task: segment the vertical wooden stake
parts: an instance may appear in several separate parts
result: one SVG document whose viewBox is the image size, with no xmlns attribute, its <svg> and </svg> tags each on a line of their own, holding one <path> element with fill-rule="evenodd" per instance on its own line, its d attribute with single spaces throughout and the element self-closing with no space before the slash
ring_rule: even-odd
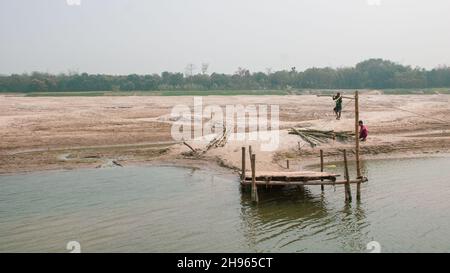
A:
<svg viewBox="0 0 450 273">
<path fill-rule="evenodd" d="M 245 160 L 246 156 L 246 148 L 244 147 L 242 147 L 242 165 L 241 180 L 244 181 L 245 179 L 245 174 L 246 164 Z"/>
<path fill-rule="evenodd" d="M 249 150 L 250 164 L 251 162 L 253 153 L 252 152 L 252 147 L 253 146 L 249 145 Z"/>
<path fill-rule="evenodd" d="M 359 132 L 359 95 L 358 91 L 355 91 L 355 149 L 356 165 L 357 179 L 361 179 L 362 175 L 361 176 L 360 163 L 360 153 Z M 360 184 L 362 184 L 358 182 L 357 185 L 357 200 L 360 200 Z"/>
<path fill-rule="evenodd" d="M 320 171 L 323 172 L 324 170 L 324 161 L 323 154 L 323 150 L 320 150 Z M 324 186 L 322 183 L 321 188 L 321 190 L 324 191 Z M 320 180 L 323 181 L 323 179 Z"/>
<path fill-rule="evenodd" d="M 291 168 L 290 167 L 290 163 L 288 159 L 286 163 L 287 163 L 287 169 Z"/>
<path fill-rule="evenodd" d="M 344 154 L 345 174 L 346 183 L 345 184 L 345 200 L 349 202 L 351 202 L 352 199 L 350 185 L 350 179 L 349 175 L 347 157 L 346 151 L 345 148 L 343 152 Z"/>
<path fill-rule="evenodd" d="M 252 201 L 258 203 L 259 201 L 257 189 L 256 182 L 256 162 L 256 158 L 254 153 L 251 158 L 252 179 L 252 194 L 251 192 Z"/>
</svg>

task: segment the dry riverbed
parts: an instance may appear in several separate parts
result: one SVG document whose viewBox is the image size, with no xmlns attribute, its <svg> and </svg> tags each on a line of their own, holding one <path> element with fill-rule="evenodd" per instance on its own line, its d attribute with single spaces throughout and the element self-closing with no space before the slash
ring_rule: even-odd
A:
<svg viewBox="0 0 450 273">
<path fill-rule="evenodd" d="M 274 151 L 261 151 L 257 141 L 229 141 L 222 147 L 212 148 L 200 158 L 185 157 L 190 148 L 172 139 L 171 132 L 173 121 L 170 116 L 173 107 L 178 104 L 193 105 L 193 97 L 124 96 L 110 97 L 29 97 L 0 95 L 0 173 L 55 169 L 70 169 L 84 167 L 105 167 L 146 163 L 161 163 L 196 166 L 223 166 L 238 170 L 241 163 L 241 147 L 251 145 L 257 156 L 257 169 L 280 170 L 285 168 L 286 159 L 290 160 L 291 169 L 300 170 L 311 164 L 316 163 L 319 150 L 323 148 L 327 161 L 341 159 L 340 149 L 353 150 L 353 143 L 332 141 L 313 149 L 298 136 L 288 134 L 288 129 L 292 126 L 325 130 L 354 130 L 354 120 L 353 101 L 344 100 L 343 118 L 339 121 L 335 119 L 332 111 L 333 103 L 330 97 L 301 96 L 203 96 L 203 106 L 214 104 L 222 106 L 240 104 L 247 105 L 256 104 L 280 105 L 280 146 Z M 450 152 L 450 95 L 383 95 L 368 93 L 360 96 L 360 118 L 364 120 L 369 129 L 369 139 L 361 145 L 363 159 L 395 157 L 409 157 L 446 154 Z M 189 144 L 202 150 L 208 142 L 191 140 Z"/>
</svg>

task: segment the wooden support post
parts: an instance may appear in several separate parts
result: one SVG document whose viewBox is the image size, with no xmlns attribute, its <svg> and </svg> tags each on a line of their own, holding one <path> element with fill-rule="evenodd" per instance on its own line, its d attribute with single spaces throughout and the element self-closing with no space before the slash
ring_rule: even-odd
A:
<svg viewBox="0 0 450 273">
<path fill-rule="evenodd" d="M 250 164 L 251 162 L 253 153 L 252 152 L 252 147 L 253 146 L 249 145 L 249 152 Z"/>
<path fill-rule="evenodd" d="M 345 201 L 347 202 L 351 202 L 352 199 L 350 185 L 350 178 L 348 168 L 347 156 L 345 148 L 343 152 L 344 153 L 344 157 L 345 173 L 345 177 L 346 181 L 345 186 Z"/>
<path fill-rule="evenodd" d="M 286 162 L 287 166 L 286 164 L 288 170 L 290 167 L 290 163 L 288 159 Z"/>
<path fill-rule="evenodd" d="M 245 180 L 245 176 L 246 164 L 246 159 L 245 161 L 246 155 L 246 148 L 244 147 L 242 147 L 242 166 L 241 179 L 242 181 Z"/>
<path fill-rule="evenodd" d="M 324 170 L 324 161 L 323 154 L 323 150 L 320 150 L 320 167 L 321 165 L 320 169 L 321 167 L 320 171 L 323 172 Z M 321 184 L 321 190 L 324 191 L 324 186 L 325 185 Z M 323 179 L 320 180 L 323 181 Z"/>
<path fill-rule="evenodd" d="M 357 179 L 361 179 L 362 178 L 360 166 L 360 152 L 359 131 L 359 95 L 358 91 L 355 91 L 355 147 L 356 167 L 356 171 Z M 357 200 L 360 200 L 360 183 L 358 183 L 357 186 L 357 191 L 356 195 Z"/>
<path fill-rule="evenodd" d="M 256 183 L 256 158 L 254 153 L 251 157 L 251 161 L 252 177 L 252 190 L 251 195 L 252 201 L 258 203 L 259 200 L 258 195 Z"/>
</svg>

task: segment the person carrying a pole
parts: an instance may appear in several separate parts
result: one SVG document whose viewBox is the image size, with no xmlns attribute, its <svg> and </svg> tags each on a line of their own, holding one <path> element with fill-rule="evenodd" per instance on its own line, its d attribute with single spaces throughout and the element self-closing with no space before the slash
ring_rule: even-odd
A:
<svg viewBox="0 0 450 273">
<path fill-rule="evenodd" d="M 334 97 L 333 95 L 333 100 L 334 100 L 336 104 L 334 110 L 336 117 L 337 120 L 340 120 L 341 116 L 342 106 L 342 101 L 343 99 L 340 93 L 338 92 Z"/>
</svg>

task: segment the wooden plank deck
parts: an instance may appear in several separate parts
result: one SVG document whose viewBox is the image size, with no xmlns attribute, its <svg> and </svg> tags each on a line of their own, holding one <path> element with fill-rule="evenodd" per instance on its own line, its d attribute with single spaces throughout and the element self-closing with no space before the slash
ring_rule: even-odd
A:
<svg viewBox="0 0 450 273">
<path fill-rule="evenodd" d="M 346 180 L 332 181 L 323 181 L 312 180 L 308 181 L 289 181 L 291 182 L 283 181 L 257 181 L 255 182 L 256 186 L 296 186 L 317 185 L 344 185 L 348 182 Z M 362 178 L 364 179 L 356 180 L 351 180 L 350 179 L 349 184 L 353 184 L 364 183 L 368 181 L 366 178 Z M 245 186 L 251 186 L 252 182 L 251 180 L 244 180 L 246 181 L 241 181 L 241 184 Z"/>
<path fill-rule="evenodd" d="M 257 182 L 262 181 L 266 182 L 268 181 L 273 182 L 271 181 L 286 182 L 297 182 L 316 181 L 325 180 L 336 181 L 336 178 L 341 175 L 338 174 L 322 172 L 306 171 L 282 172 L 272 172 L 258 171 L 255 177 Z M 251 183 L 252 177 L 251 172 L 246 172 L 244 182 L 250 181 Z"/>
</svg>

